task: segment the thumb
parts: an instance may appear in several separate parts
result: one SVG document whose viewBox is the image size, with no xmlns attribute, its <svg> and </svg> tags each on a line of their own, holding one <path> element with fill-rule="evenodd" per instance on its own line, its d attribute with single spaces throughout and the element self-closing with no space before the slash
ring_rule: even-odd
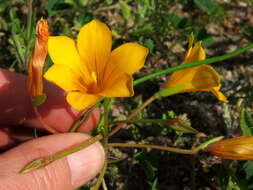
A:
<svg viewBox="0 0 253 190">
<path fill-rule="evenodd" d="M 28 163 L 37 158 L 62 151 L 65 149 L 78 144 L 89 138 L 89 136 L 81 133 L 66 133 L 64 134 L 60 134 L 47 136 L 32 140 L 22 144 L 0 155 L 0 189 L 17 190 L 46 190 L 71 190 L 77 188 L 86 183 L 94 177 L 102 167 L 104 162 L 104 152 L 102 146 L 97 142 L 83 150 L 80 151 L 58 160 L 52 163 L 44 168 L 24 174 L 17 173 Z"/>
</svg>

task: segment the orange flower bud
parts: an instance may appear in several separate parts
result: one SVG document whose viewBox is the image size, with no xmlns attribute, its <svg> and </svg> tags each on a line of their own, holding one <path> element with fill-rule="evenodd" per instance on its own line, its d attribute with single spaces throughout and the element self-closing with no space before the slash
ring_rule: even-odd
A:
<svg viewBox="0 0 253 190">
<path fill-rule="evenodd" d="M 47 20 L 43 19 L 41 19 L 37 22 L 36 29 L 36 36 L 35 45 L 32 56 L 31 57 L 28 64 L 28 76 L 27 87 L 28 91 L 32 98 L 35 98 L 40 96 L 43 95 L 43 82 L 42 80 L 43 68 L 47 54 L 47 47 L 49 34 L 48 31 L 48 25 Z"/>
<path fill-rule="evenodd" d="M 224 159 L 241 160 L 253 160 L 253 136 L 239 136 L 241 137 L 237 137 L 229 139 L 223 140 L 210 144 L 206 149 L 206 151 L 210 152 L 212 154 Z"/>
</svg>

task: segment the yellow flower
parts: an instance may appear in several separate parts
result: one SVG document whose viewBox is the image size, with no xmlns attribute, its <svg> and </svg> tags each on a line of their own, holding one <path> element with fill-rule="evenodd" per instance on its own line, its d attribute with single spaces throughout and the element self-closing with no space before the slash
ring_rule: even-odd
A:
<svg viewBox="0 0 253 190">
<path fill-rule="evenodd" d="M 221 158 L 227 159 L 238 160 L 253 160 L 253 137 L 251 136 L 239 136 L 241 137 L 237 137 L 220 141 L 210 144 L 206 149 L 206 151 L 210 152 L 210 153 L 215 155 Z"/>
<path fill-rule="evenodd" d="M 52 36 L 49 38 L 48 47 L 49 54 L 54 64 L 45 74 L 46 79 L 54 83 L 63 89 L 68 93 L 66 98 L 69 104 L 78 110 L 82 110 L 95 104 L 99 101 L 101 97 L 126 97 L 133 96 L 133 80 L 131 75 L 138 70 L 143 67 L 148 50 L 142 46 L 135 43 L 127 43 L 117 48 L 111 52 L 112 40 L 112 34 L 108 27 L 103 23 L 97 20 L 93 20 L 82 27 L 77 37 L 77 43 L 69 37 L 63 36 Z"/>
<path fill-rule="evenodd" d="M 227 102 L 227 98 L 220 92 L 221 84 L 221 79 L 219 75 L 215 70 L 214 68 L 208 65 L 203 65 L 195 67 L 194 67 L 174 72 L 169 78 L 165 85 L 166 88 L 170 88 L 178 86 L 183 86 L 183 88 L 180 92 L 205 91 L 209 91 L 213 93 L 220 101 Z M 186 53 L 185 58 L 182 64 L 186 64 L 197 61 L 202 60 L 204 60 L 206 56 L 204 49 L 202 47 L 200 42 L 193 44 L 193 36 L 192 34 L 189 38 L 189 48 L 187 52 Z"/>
<path fill-rule="evenodd" d="M 40 97 L 43 93 L 43 84 L 42 80 L 43 68 L 47 54 L 47 46 L 49 33 L 48 32 L 48 25 L 47 20 L 41 19 L 37 22 L 36 29 L 36 34 L 35 45 L 32 56 L 31 57 L 28 64 L 28 74 L 27 87 L 28 91 L 32 98 Z"/>
</svg>

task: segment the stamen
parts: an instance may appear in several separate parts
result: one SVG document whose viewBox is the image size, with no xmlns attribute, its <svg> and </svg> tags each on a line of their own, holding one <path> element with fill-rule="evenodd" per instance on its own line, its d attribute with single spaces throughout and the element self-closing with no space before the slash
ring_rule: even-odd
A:
<svg viewBox="0 0 253 190">
<path fill-rule="evenodd" d="M 95 83 L 97 83 L 97 76 L 95 72 L 92 72 L 91 75 L 92 78 Z"/>
</svg>

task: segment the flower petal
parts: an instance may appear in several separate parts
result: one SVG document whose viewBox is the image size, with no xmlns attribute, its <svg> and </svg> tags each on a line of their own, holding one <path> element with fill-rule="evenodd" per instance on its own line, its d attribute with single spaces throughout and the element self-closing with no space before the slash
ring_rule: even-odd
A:
<svg viewBox="0 0 253 190">
<path fill-rule="evenodd" d="M 125 74 L 120 77 L 110 81 L 111 82 L 104 85 L 106 85 L 104 89 L 101 93 L 98 93 L 102 96 L 107 97 L 126 97 L 133 96 L 134 93 L 133 88 L 133 80 L 131 75 Z"/>
<path fill-rule="evenodd" d="M 71 106 L 77 110 L 83 110 L 90 107 L 94 105 L 99 101 L 100 97 L 101 96 L 91 94 L 87 94 L 78 92 L 70 92 L 69 94 L 68 92 L 67 98 L 66 96 L 67 101 Z"/>
<path fill-rule="evenodd" d="M 74 40 L 68 37 L 64 36 L 50 36 L 48 42 L 48 51 L 51 58 L 54 63 L 54 64 L 61 65 L 65 65 L 72 69 L 76 74 L 82 75 L 86 82 L 90 82 L 90 76 L 88 71 L 85 65 L 82 61 L 77 51 Z"/>
<path fill-rule="evenodd" d="M 44 76 L 47 80 L 52 82 L 62 88 L 63 90 L 68 91 L 73 91 L 77 90 L 82 92 L 86 91 L 85 85 L 81 85 L 83 84 L 79 82 L 81 78 L 81 76 L 73 71 L 67 66 L 63 65 L 52 65 L 47 71 Z"/>
<path fill-rule="evenodd" d="M 126 43 L 113 50 L 111 57 L 110 64 L 112 64 L 112 67 L 116 67 L 125 73 L 132 74 L 140 69 L 144 66 L 145 60 L 146 57 L 148 53 L 148 49 L 136 43 Z"/>
<path fill-rule="evenodd" d="M 220 93 L 220 88 L 221 84 L 219 87 L 214 87 L 211 91 L 220 101 L 224 102 L 228 102 L 228 101 L 225 95 L 221 92 Z"/>
<path fill-rule="evenodd" d="M 210 92 L 210 88 L 216 87 L 220 85 L 220 77 L 216 71 L 210 66 L 206 65 L 196 67 L 187 69 L 179 71 L 177 71 L 170 77 L 165 86 L 166 87 L 172 87 L 180 85 L 184 85 L 186 88 L 182 91 L 185 92 L 196 91 L 200 91 L 208 89 L 209 89 Z"/>
<path fill-rule="evenodd" d="M 84 62 L 88 68 L 90 73 L 94 73 L 96 76 L 98 83 L 101 82 L 105 66 L 108 61 L 110 57 L 111 52 L 112 40 L 111 32 L 107 26 L 101 22 L 97 20 L 94 20 L 84 25 L 81 29 L 78 35 L 77 41 L 77 45 L 79 54 Z"/>
<path fill-rule="evenodd" d="M 192 47 L 190 47 L 186 54 L 185 59 L 182 64 L 186 64 L 197 61 L 202 60 L 204 60 L 206 56 L 205 52 L 199 41 L 198 43 L 197 43 Z"/>
<path fill-rule="evenodd" d="M 194 75 L 193 76 L 191 83 L 192 83 L 192 87 L 196 89 L 207 89 L 219 86 L 220 84 L 220 77 L 218 73 L 213 68 L 213 67 L 207 65 L 203 65 L 201 66 L 196 68 L 196 71 Z"/>
</svg>

